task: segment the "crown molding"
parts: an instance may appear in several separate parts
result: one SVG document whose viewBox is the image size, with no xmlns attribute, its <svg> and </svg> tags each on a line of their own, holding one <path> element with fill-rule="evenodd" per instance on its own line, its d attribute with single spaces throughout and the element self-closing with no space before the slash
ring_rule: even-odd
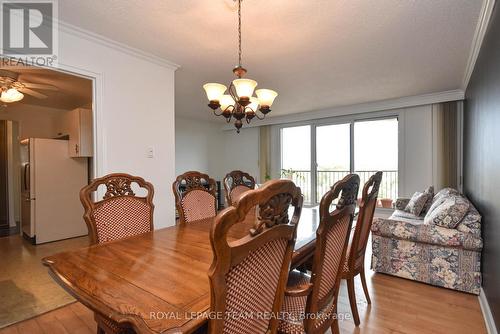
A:
<svg viewBox="0 0 500 334">
<path fill-rule="evenodd" d="M 485 37 L 495 4 L 496 0 L 483 0 L 483 4 L 481 9 L 479 18 L 474 35 L 468 60 L 461 88 L 465 91 L 467 87 L 471 77 L 483 42 Z"/>
<path fill-rule="evenodd" d="M 155 55 L 116 41 L 111 39 L 65 22 L 59 20 L 58 23 L 60 32 L 62 32 L 97 43 L 115 50 L 135 57 L 173 70 L 176 70 L 181 66 L 161 57 Z"/>
<path fill-rule="evenodd" d="M 479 296 L 478 297 L 480 306 L 485 322 L 486 329 L 488 334 L 498 334 L 497 328 L 496 328 L 494 319 L 490 309 L 488 301 L 484 292 L 483 288 L 481 287 Z"/>
<path fill-rule="evenodd" d="M 281 124 L 297 122 L 348 115 L 403 108 L 453 101 L 463 100 L 465 95 L 463 90 L 449 90 L 449 91 L 397 98 L 352 105 L 336 107 L 313 111 L 270 117 L 263 120 L 257 120 L 253 123 L 243 126 L 246 127 L 255 127 L 267 125 Z M 223 127 L 224 130 L 231 130 L 235 128 L 231 123 Z"/>
</svg>

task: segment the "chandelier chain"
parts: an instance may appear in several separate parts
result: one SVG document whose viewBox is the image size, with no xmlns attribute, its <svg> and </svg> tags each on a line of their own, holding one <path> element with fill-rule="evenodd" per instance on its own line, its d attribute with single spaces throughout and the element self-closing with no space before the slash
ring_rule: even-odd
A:
<svg viewBox="0 0 500 334">
<path fill-rule="evenodd" d="M 239 52 L 238 57 L 238 64 L 240 68 L 242 65 L 241 63 L 242 55 L 241 38 L 242 40 L 241 33 L 241 1 L 243 0 L 238 0 L 238 41 L 239 43 L 238 48 Z"/>
<path fill-rule="evenodd" d="M 207 94 L 209 102 L 208 106 L 213 110 L 214 115 L 224 117 L 227 123 L 234 119 L 234 125 L 238 134 L 243 126 L 243 122 L 250 124 L 251 120 L 255 118 L 261 120 L 271 111 L 270 107 L 278 94 L 274 91 L 269 89 L 260 89 L 255 91 L 256 97 L 253 96 L 254 91 L 257 84 L 254 80 L 243 78 L 248 71 L 242 67 L 242 18 L 241 7 L 243 0 L 231 0 L 238 3 L 238 66 L 233 68 L 233 73 L 239 78 L 234 80 L 227 86 L 217 83 L 208 83 L 203 86 Z"/>
</svg>

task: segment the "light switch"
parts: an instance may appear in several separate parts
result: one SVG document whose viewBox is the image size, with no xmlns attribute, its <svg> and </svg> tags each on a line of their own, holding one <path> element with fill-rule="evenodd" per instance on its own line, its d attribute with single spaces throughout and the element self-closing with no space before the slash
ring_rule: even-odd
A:
<svg viewBox="0 0 500 334">
<path fill-rule="evenodd" d="M 147 152 L 147 158 L 154 158 L 154 148 L 152 147 L 148 147 Z"/>
</svg>

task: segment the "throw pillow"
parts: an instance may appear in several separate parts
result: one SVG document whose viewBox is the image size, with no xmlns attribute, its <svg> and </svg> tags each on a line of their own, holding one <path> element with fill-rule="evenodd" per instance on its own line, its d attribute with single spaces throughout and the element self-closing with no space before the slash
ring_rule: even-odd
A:
<svg viewBox="0 0 500 334">
<path fill-rule="evenodd" d="M 433 186 L 429 186 L 424 192 L 425 193 L 428 195 L 428 198 L 422 210 L 421 214 L 424 214 L 428 212 L 433 202 L 434 192 L 434 188 Z"/>
<path fill-rule="evenodd" d="M 419 216 L 423 209 L 429 198 L 429 194 L 420 192 L 416 192 L 412 197 L 409 202 L 405 209 L 405 211 L 409 212 L 415 216 Z"/>
<path fill-rule="evenodd" d="M 447 228 L 454 229 L 462 220 L 467 213 L 470 205 L 468 201 L 464 197 L 458 196 L 453 196 L 447 198 L 436 208 L 432 211 L 428 213 L 424 219 L 424 224 L 431 224 Z"/>
<path fill-rule="evenodd" d="M 444 197 L 460 195 L 459 191 L 453 188 L 451 188 L 447 187 L 449 188 L 444 188 L 439 191 L 434 197 L 433 199 L 433 203 Z"/>
<path fill-rule="evenodd" d="M 426 214 L 426 216 L 429 215 L 441 205 L 445 200 L 449 198 L 450 197 L 440 196 L 440 197 L 436 199 L 436 197 L 434 197 L 433 201 L 432 199 L 432 203 Z"/>
</svg>

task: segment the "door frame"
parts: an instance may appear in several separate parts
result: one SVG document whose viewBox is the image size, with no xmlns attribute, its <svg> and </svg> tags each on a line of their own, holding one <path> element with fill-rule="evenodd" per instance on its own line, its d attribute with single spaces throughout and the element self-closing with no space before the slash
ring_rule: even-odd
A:
<svg viewBox="0 0 500 334">
<path fill-rule="evenodd" d="M 8 145 L 8 128 L 7 124 L 8 120 L 0 120 L 0 133 L 1 137 L 6 137 L 1 139 L 5 139 L 0 142 L 0 160 L 3 160 L 2 164 L 5 163 L 4 171 L 0 170 L 0 178 L 3 178 L 5 182 L 5 189 L 3 186 L 0 190 L 0 200 L 2 200 L 1 196 L 5 196 L 5 218 L 6 226 L 0 225 L 0 232 L 5 230 L 8 231 L 10 230 L 10 211 L 9 188 L 9 178 L 8 155 L 9 150 Z"/>
<path fill-rule="evenodd" d="M 81 67 L 73 66 L 58 62 L 57 67 L 43 66 L 31 66 L 37 68 L 41 68 L 64 73 L 86 79 L 92 81 L 92 128 L 93 148 L 92 165 L 90 169 L 90 173 L 89 178 L 95 178 L 103 175 L 106 169 L 104 156 L 106 156 L 104 141 L 105 143 L 105 135 L 103 117 L 103 97 L 104 77 L 103 73 L 95 72 L 89 70 Z M 4 56 L 3 58 L 9 58 Z"/>
<path fill-rule="evenodd" d="M 48 69 L 65 73 L 87 79 L 92 81 L 92 125 L 93 149 L 92 164 L 91 173 L 93 174 L 88 176 L 94 178 L 102 175 L 105 169 L 103 165 L 105 160 L 104 158 L 105 154 L 103 121 L 102 120 L 102 108 L 103 74 L 94 72 L 81 68 L 58 63 L 58 67 L 45 67 Z"/>
</svg>

